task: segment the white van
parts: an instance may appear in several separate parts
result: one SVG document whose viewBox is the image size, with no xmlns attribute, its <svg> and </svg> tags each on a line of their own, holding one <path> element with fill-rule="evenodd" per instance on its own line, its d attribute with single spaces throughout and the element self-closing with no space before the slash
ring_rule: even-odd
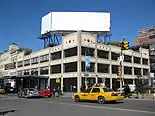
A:
<svg viewBox="0 0 155 116">
<path fill-rule="evenodd" d="M 130 90 L 130 92 L 134 92 L 136 88 L 136 85 L 132 84 L 127 85 L 129 86 Z M 124 91 L 125 86 L 126 85 L 122 86 L 122 91 Z M 117 90 L 120 91 L 120 88 Z"/>
</svg>

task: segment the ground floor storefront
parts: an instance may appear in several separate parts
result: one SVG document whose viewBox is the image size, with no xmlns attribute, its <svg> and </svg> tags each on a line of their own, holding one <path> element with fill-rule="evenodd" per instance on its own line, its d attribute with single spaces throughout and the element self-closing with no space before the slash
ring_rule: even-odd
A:
<svg viewBox="0 0 155 116">
<path fill-rule="evenodd" d="M 75 92 L 79 91 L 82 85 L 85 85 L 85 82 L 86 78 L 84 77 L 83 77 L 80 79 L 76 77 L 72 77 L 68 78 L 60 78 L 59 77 L 60 81 L 59 83 L 56 83 L 56 78 L 53 79 L 52 77 L 50 80 L 50 88 L 55 89 L 57 89 L 57 87 L 60 87 L 63 92 Z M 90 78 L 87 78 L 87 85 L 91 87 L 92 86 L 96 83 L 105 83 L 106 86 L 112 88 L 112 89 L 117 90 L 120 86 L 120 80 L 119 82 L 117 78 L 97 78 L 99 79 L 88 77 Z M 123 85 L 128 84 L 136 84 L 136 80 L 134 79 L 124 79 L 123 84 Z"/>
</svg>

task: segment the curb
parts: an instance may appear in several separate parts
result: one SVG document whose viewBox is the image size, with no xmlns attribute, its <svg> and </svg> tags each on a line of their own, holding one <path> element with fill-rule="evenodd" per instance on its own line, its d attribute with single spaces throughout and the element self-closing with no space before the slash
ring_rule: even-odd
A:
<svg viewBox="0 0 155 116">
<path fill-rule="evenodd" d="M 155 101 L 155 100 L 151 99 L 124 99 L 127 100 L 131 100 L 144 101 Z"/>
</svg>

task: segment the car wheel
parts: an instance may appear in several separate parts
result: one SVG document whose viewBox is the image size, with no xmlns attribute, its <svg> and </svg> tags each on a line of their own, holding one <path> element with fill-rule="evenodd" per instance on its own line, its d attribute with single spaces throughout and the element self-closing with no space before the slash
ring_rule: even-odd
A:
<svg viewBox="0 0 155 116">
<path fill-rule="evenodd" d="M 80 102 L 80 99 L 78 95 L 76 95 L 75 98 L 75 102 Z"/>
<path fill-rule="evenodd" d="M 18 98 L 21 98 L 21 94 L 19 92 L 18 94 Z"/>
<path fill-rule="evenodd" d="M 111 102 L 111 103 L 116 104 L 116 100 L 112 101 Z"/>
<path fill-rule="evenodd" d="M 2 93 L 5 93 L 5 91 L 4 89 Z"/>
<path fill-rule="evenodd" d="M 47 96 L 50 98 L 51 98 L 52 95 Z"/>
<path fill-rule="evenodd" d="M 98 103 L 100 104 L 104 104 L 105 102 L 105 98 L 103 96 L 99 96 L 101 97 L 98 97 Z"/>
</svg>

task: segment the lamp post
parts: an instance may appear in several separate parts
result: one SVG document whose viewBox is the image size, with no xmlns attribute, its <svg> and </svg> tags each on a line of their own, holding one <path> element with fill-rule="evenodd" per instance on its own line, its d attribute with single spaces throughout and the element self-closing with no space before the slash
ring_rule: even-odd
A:
<svg viewBox="0 0 155 116">
<path fill-rule="evenodd" d="M 89 64 L 90 65 L 90 56 L 87 57 L 87 51 L 89 48 L 88 48 L 90 45 L 95 43 L 96 42 L 92 42 L 90 43 L 89 43 L 85 50 L 85 74 L 84 72 L 85 80 L 85 88 L 87 89 L 88 88 L 87 79 L 88 74 L 87 73 L 87 66 L 89 62 Z M 91 67 L 89 66 L 89 68 Z M 88 54 L 89 55 L 89 52 Z"/>
</svg>

